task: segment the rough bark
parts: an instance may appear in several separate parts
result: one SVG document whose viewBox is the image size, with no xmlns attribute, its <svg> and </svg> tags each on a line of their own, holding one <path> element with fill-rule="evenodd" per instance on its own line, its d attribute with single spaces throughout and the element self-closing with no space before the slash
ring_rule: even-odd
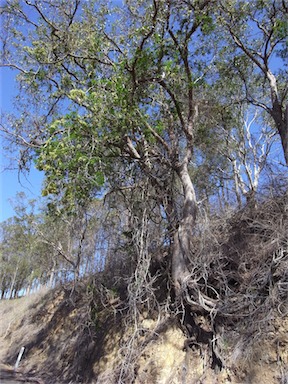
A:
<svg viewBox="0 0 288 384">
<path fill-rule="evenodd" d="M 275 101 L 272 109 L 271 114 L 274 120 L 281 139 L 281 142 L 283 150 L 286 163 L 287 167 L 288 165 L 288 106 L 286 107 L 286 111 L 282 114 L 282 109 L 278 102 L 276 101 Z"/>
<path fill-rule="evenodd" d="M 272 107 L 269 111 L 275 123 L 280 136 L 285 159 L 287 166 L 288 164 L 288 104 L 286 107 L 286 111 L 279 99 L 276 76 L 269 70 L 265 73 L 270 83 L 271 97 Z"/>
</svg>

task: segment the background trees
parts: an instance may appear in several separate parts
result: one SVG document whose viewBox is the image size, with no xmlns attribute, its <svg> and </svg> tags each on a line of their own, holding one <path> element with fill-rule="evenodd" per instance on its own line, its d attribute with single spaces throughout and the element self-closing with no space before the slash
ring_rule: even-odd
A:
<svg viewBox="0 0 288 384">
<path fill-rule="evenodd" d="M 18 203 L 15 208 L 17 215 L 13 218 L 9 219 L 1 224 L 1 257 L 0 261 L 1 267 L 1 297 L 5 296 L 9 298 L 16 297 L 21 290 L 31 289 L 33 281 L 39 277 L 39 269 L 37 263 L 37 258 L 35 234 L 33 223 L 36 218 L 33 212 L 33 201 L 30 201 L 30 211 L 27 210 L 23 195 L 18 195 Z"/>
<path fill-rule="evenodd" d="M 53 287 L 60 283 L 64 283 L 86 277 L 102 271 L 114 262 L 109 263 L 109 255 L 116 246 L 117 242 L 117 232 L 115 228 L 114 219 L 109 219 L 108 215 L 113 215 L 113 211 L 109 213 L 103 206 L 102 201 L 94 201 L 86 209 L 73 214 L 65 215 L 55 211 L 40 210 L 37 214 L 33 212 L 34 201 L 27 201 L 24 194 L 19 194 L 15 206 L 16 215 L 1 224 L 0 259 L 1 272 L 0 277 L 0 292 L 2 298 L 11 298 L 27 294 L 44 286 Z"/>
<path fill-rule="evenodd" d="M 220 22 L 227 34 L 228 44 L 224 50 L 230 57 L 229 72 L 239 78 L 243 86 L 245 98 L 248 102 L 265 110 L 273 120 L 277 131 L 280 137 L 286 164 L 288 163 L 287 130 L 287 80 L 287 64 L 283 60 L 287 55 L 287 24 L 285 20 L 288 10 L 286 1 L 273 1 L 269 2 L 257 1 L 249 3 L 242 1 L 222 1 L 219 8 Z M 252 76 L 247 74 L 247 69 L 252 71 Z"/>
</svg>

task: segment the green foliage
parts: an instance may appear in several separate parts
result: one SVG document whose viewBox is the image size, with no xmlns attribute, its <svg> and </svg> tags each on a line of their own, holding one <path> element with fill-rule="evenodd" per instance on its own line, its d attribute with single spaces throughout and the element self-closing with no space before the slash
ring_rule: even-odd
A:
<svg viewBox="0 0 288 384">
<path fill-rule="evenodd" d="M 34 212 L 34 201 L 26 201 L 26 196 L 22 193 L 17 195 L 15 206 L 16 216 L 1 223 L 0 228 L 1 232 L 0 251 L 0 291 L 12 297 L 13 292 L 18 293 L 21 289 L 26 288 L 31 284 L 34 279 L 39 279 L 43 271 L 39 263 L 39 258 L 37 250 L 37 236 L 35 230 L 35 226 L 39 218 Z"/>
<path fill-rule="evenodd" d="M 49 129 L 51 136 L 39 153 L 39 155 L 36 160 L 36 165 L 38 169 L 44 171 L 46 175 L 45 187 L 42 192 L 44 196 L 51 194 L 60 195 L 68 206 L 72 206 L 76 201 L 80 202 L 89 199 L 90 190 L 98 192 L 103 187 L 105 180 L 100 160 L 103 147 L 101 148 L 95 132 L 91 132 L 91 128 L 85 118 L 74 113 L 71 113 L 53 122 Z M 93 151 L 91 151 L 91 142 L 93 142 Z M 77 97 L 83 94 L 78 92 Z M 72 96 L 75 97 L 76 93 Z"/>
<path fill-rule="evenodd" d="M 264 61 L 269 64 L 275 51 L 284 57 L 287 26 L 285 22 L 283 5 L 276 3 L 274 7 L 267 1 L 222 1 L 217 5 L 213 2 L 189 2 L 180 0 L 167 6 L 165 1 L 146 2 L 135 0 L 118 8 L 104 2 L 68 2 L 21 4 L 16 1 L 10 1 L 10 10 L 2 12 L 8 35 L 3 40 L 5 63 L 14 63 L 14 68 L 20 68 L 19 80 L 22 92 L 18 108 L 26 111 L 25 118 L 18 121 L 16 137 L 24 137 L 23 143 L 28 143 L 37 168 L 45 173 L 43 195 L 55 199 L 55 203 L 73 212 L 75 206 L 84 206 L 96 196 L 116 186 L 126 188 L 148 177 L 154 189 L 156 184 L 163 203 L 171 191 L 169 186 L 180 164 L 190 150 L 213 164 L 222 163 L 222 158 L 218 153 L 223 150 L 224 141 L 219 134 L 222 128 L 233 129 L 238 122 L 232 112 L 234 106 L 246 101 L 269 108 L 267 101 L 271 93 L 263 76 L 263 68 L 256 61 L 269 54 Z M 282 101 L 288 96 L 280 69 L 276 74 Z M 216 166 L 206 166 L 207 179 L 211 178 Z M 241 43 L 250 50 L 250 55 L 241 49 Z"/>
</svg>

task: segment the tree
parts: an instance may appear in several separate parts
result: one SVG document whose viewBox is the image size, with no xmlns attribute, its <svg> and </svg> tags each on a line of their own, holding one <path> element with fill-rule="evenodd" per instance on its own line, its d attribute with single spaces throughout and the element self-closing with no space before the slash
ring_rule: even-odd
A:
<svg viewBox="0 0 288 384">
<path fill-rule="evenodd" d="M 33 158 L 39 170 L 45 172 L 46 182 L 43 194 L 56 196 L 63 208 L 71 213 L 76 212 L 98 194 L 110 190 L 139 190 L 149 184 L 149 198 L 166 217 L 166 232 L 171 248 L 171 272 L 176 295 L 180 297 L 190 277 L 189 260 L 192 256 L 192 244 L 197 212 L 197 199 L 190 169 L 192 160 L 198 161 L 199 157 L 214 153 L 213 138 L 221 127 L 220 121 L 233 107 L 229 98 L 230 88 L 225 86 L 222 94 L 215 100 L 214 89 L 219 93 L 219 83 L 224 85 L 222 74 L 218 83 L 213 64 L 216 56 L 216 68 L 225 68 L 226 64 L 222 49 L 221 36 L 213 33 L 228 26 L 228 19 L 232 14 L 232 2 L 220 3 L 224 14 L 218 15 L 216 3 L 212 0 L 193 1 L 175 0 L 128 1 L 119 9 L 100 1 L 81 4 L 79 0 L 49 2 L 25 1 L 21 4 L 11 0 L 2 9 L 3 24 L 6 31 L 2 38 L 3 50 L 2 65 L 17 69 L 20 87 L 22 115 L 16 117 L 12 130 L 6 126 L 1 128 L 22 146 L 21 164 L 27 164 Z M 236 54 L 228 52 L 230 66 L 239 59 Z M 246 87 L 257 80 L 257 74 L 243 83 Z M 269 78 L 269 69 L 261 64 L 262 72 Z M 285 143 L 282 124 L 278 129 Z M 241 55 L 241 74 L 245 63 Z M 266 61 L 269 51 L 266 43 Z M 247 16 L 253 12 L 248 7 Z M 272 99 L 275 105 L 281 101 Z M 222 25 L 217 25 L 217 16 Z M 284 38 L 279 35 L 280 43 Z"/>
<path fill-rule="evenodd" d="M 98 219 L 99 215 L 97 211 L 94 207 L 97 207 L 96 202 L 92 203 L 85 209 L 80 209 L 69 214 L 62 213 L 54 209 L 47 210 L 43 214 L 42 222 L 36 227 L 36 232 L 38 237 L 39 245 L 42 249 L 42 255 L 46 254 L 46 260 L 44 261 L 46 265 L 46 279 L 49 279 L 51 286 L 58 275 L 58 280 L 62 280 L 60 276 L 62 275 L 64 281 L 73 279 L 75 281 L 84 276 L 89 266 L 93 271 L 93 266 L 89 265 L 93 263 L 97 247 L 98 247 L 101 240 L 97 238 L 97 234 L 100 233 Z M 98 203 L 98 210 L 102 209 Z M 45 254 L 43 247 L 47 248 Z"/>
<path fill-rule="evenodd" d="M 34 280 L 38 278 L 40 270 L 36 255 L 36 238 L 34 230 L 34 221 L 36 221 L 36 217 L 33 213 L 33 201 L 30 201 L 32 209 L 29 213 L 23 199 L 25 197 L 22 193 L 17 196 L 18 205 L 16 207 L 16 216 L 1 223 L 1 240 L 0 244 L 1 254 L 1 293 L 2 299 L 5 295 L 10 299 L 17 296 L 20 291 L 24 292 L 25 289 L 30 289 Z"/>
<path fill-rule="evenodd" d="M 16 215 L 1 224 L 0 255 L 1 270 L 0 275 L 0 297 L 15 298 L 21 290 L 22 295 L 29 294 L 31 290 L 46 285 L 52 288 L 56 283 L 77 280 L 81 277 L 86 276 L 97 271 L 104 271 L 107 251 L 105 243 L 109 234 L 111 235 L 111 228 L 106 228 L 104 220 L 107 213 L 101 201 L 94 201 L 84 210 L 79 211 L 74 214 L 61 214 L 51 208 L 35 214 L 34 209 L 35 201 L 27 201 L 24 193 L 19 193 L 14 201 L 14 208 Z"/>
<path fill-rule="evenodd" d="M 269 154 L 275 138 L 274 132 L 266 126 L 265 122 L 259 119 L 259 110 L 256 109 L 252 110 L 241 105 L 237 113 L 238 117 L 237 125 L 232 129 L 227 129 L 224 124 L 222 135 L 225 137 L 226 143 L 222 155 L 227 159 L 230 165 L 229 169 L 221 170 L 223 175 L 227 180 L 232 179 L 233 181 L 236 199 L 239 207 L 241 209 L 243 197 L 245 197 L 246 203 L 255 203 L 256 194 L 259 187 L 261 173 L 264 171 L 267 164 Z M 251 112 L 254 113 L 251 117 Z"/>
<path fill-rule="evenodd" d="M 265 110 L 273 120 L 280 136 L 285 159 L 288 166 L 288 113 L 287 94 L 288 90 L 287 83 L 287 62 L 285 65 L 285 57 L 287 57 L 287 21 L 288 5 L 286 1 L 266 1 L 258 0 L 253 2 L 241 1 L 219 1 L 219 22 L 227 33 L 227 45 L 224 49 L 228 55 L 230 63 L 228 76 L 237 76 L 242 83 L 245 91 L 245 98 L 248 102 Z M 247 68 L 253 73 L 247 74 Z"/>
<path fill-rule="evenodd" d="M 111 173 L 111 159 L 117 157 L 129 162 L 149 176 L 152 185 L 163 199 L 163 189 L 169 185 L 168 181 L 175 172 L 181 181 L 184 193 L 183 214 L 174 242 L 173 273 L 175 285 L 179 290 L 183 279 L 188 273 L 186 263 L 189 251 L 189 240 L 196 216 L 196 199 L 193 185 L 188 170 L 193 148 L 193 133 L 198 114 L 194 93 L 193 75 L 189 62 L 192 48 L 191 38 L 205 21 L 209 0 L 195 6 L 179 3 L 153 2 L 145 6 L 141 4 L 141 12 L 135 16 L 133 3 L 128 5 L 129 18 L 122 17 L 121 22 L 130 39 L 130 46 L 123 46 L 124 29 L 116 22 L 112 28 L 105 28 L 105 22 L 110 21 L 107 10 L 101 5 L 96 11 L 91 4 L 82 9 L 82 15 L 76 16 L 79 5 L 77 0 L 66 5 L 56 3 L 48 9 L 38 3 L 27 3 L 21 10 L 16 3 L 8 3 L 5 11 L 8 18 L 12 15 L 22 22 L 28 22 L 38 37 L 32 44 L 21 49 L 22 62 L 17 67 L 26 63 L 26 69 L 22 68 L 20 81 L 36 93 L 36 99 L 43 89 L 48 87 L 53 100 L 46 120 L 57 102 L 65 97 L 70 103 L 78 108 L 78 113 L 71 112 L 53 121 L 44 133 L 44 122 L 27 139 L 31 145 L 37 147 L 37 164 L 47 175 L 47 193 L 59 193 L 65 190 L 64 198 L 71 199 L 71 195 L 78 201 L 103 183 L 104 175 Z M 28 16 L 27 7 L 36 11 L 40 19 L 37 23 Z M 55 22 L 51 17 L 57 8 L 59 17 Z M 190 18 L 182 17 L 183 13 L 196 14 Z M 11 60 L 6 51 L 6 64 L 11 65 Z M 165 183 L 161 179 L 167 171 Z"/>
</svg>

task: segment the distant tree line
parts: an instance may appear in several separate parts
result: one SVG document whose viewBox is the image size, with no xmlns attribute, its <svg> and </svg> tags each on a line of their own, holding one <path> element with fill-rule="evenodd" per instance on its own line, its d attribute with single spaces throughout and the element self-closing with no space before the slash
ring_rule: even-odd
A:
<svg viewBox="0 0 288 384">
<path fill-rule="evenodd" d="M 90 204 L 88 208 L 72 215 L 66 215 L 53 212 L 35 210 L 35 201 L 26 199 L 25 194 L 21 193 L 16 196 L 15 216 L 5 221 L 0 224 L 0 298 L 10 299 L 28 294 L 44 286 L 51 288 L 69 282 L 75 282 L 80 279 L 105 270 L 112 251 L 116 247 L 121 247 L 120 234 L 115 214 L 110 211 L 105 210 L 101 200 L 96 200 Z"/>
</svg>

